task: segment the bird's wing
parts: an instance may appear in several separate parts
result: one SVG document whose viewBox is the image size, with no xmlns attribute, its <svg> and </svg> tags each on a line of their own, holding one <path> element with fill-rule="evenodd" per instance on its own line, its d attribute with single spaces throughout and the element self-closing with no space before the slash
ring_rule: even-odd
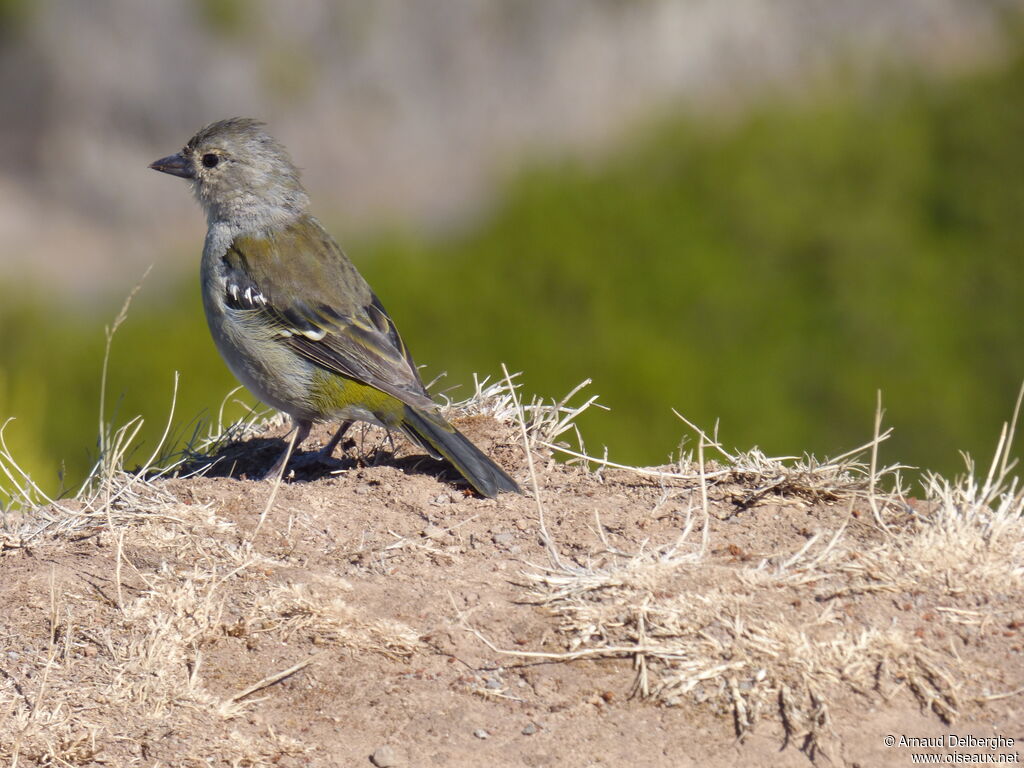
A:
<svg viewBox="0 0 1024 768">
<path fill-rule="evenodd" d="M 421 408 L 433 406 L 411 357 L 391 318 L 357 270 L 315 219 L 306 216 L 270 236 L 237 236 L 224 256 L 226 303 L 231 309 L 258 313 L 275 339 L 322 368 L 376 388 L 408 404 Z"/>
</svg>

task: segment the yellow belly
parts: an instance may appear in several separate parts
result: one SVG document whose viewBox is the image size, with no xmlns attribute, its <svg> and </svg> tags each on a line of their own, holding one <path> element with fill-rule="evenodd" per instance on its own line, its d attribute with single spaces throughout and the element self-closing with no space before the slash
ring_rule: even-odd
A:
<svg viewBox="0 0 1024 768">
<path fill-rule="evenodd" d="M 310 392 L 310 401 L 321 414 L 323 419 L 342 420 L 362 420 L 379 422 L 385 426 L 394 427 L 401 423 L 405 406 L 400 400 L 373 387 L 339 375 L 320 370 L 313 374 Z"/>
</svg>

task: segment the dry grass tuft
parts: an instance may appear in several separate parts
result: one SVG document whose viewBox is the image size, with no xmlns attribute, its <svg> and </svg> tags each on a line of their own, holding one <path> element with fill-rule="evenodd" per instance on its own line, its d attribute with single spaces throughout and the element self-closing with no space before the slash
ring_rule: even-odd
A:
<svg viewBox="0 0 1024 768">
<path fill-rule="evenodd" d="M 636 671 L 633 693 L 671 707 L 694 702 L 731 717 L 740 738 L 766 716 L 779 718 L 788 738 L 813 755 L 824 747 L 830 726 L 829 703 L 842 688 L 885 697 L 896 687 L 908 685 L 920 702 L 948 721 L 956 717 L 957 697 L 948 662 L 900 629 L 852 629 L 842 620 L 832 602 L 818 603 L 798 619 L 771 598 L 790 569 L 786 569 L 772 586 L 759 569 L 729 568 L 692 554 L 641 553 L 605 569 L 543 570 L 528 573 L 530 599 L 554 612 L 566 651 L 550 657 L 569 659 L 602 655 L 631 657 Z M 835 576 L 819 559 L 812 577 L 822 579 Z M 801 566 L 801 579 L 811 575 Z"/>
<path fill-rule="evenodd" d="M 320 578 L 319 583 L 287 584 L 274 587 L 257 600 L 256 609 L 259 616 L 271 616 L 260 621 L 261 628 L 279 633 L 286 642 L 300 637 L 317 645 L 327 645 L 364 653 L 377 653 L 390 658 L 408 658 L 423 647 L 416 632 L 407 626 L 394 621 L 368 617 L 344 599 L 343 594 L 352 591 L 352 586 L 338 578 L 329 583 Z"/>
<path fill-rule="evenodd" d="M 146 520 L 114 517 L 114 528 L 94 534 L 99 546 L 124 563 L 112 572 L 125 583 L 82 592 L 80 579 L 65 575 L 76 586 L 70 587 L 53 577 L 49 595 L 35 597 L 37 603 L 48 604 L 48 632 L 42 647 L 11 636 L 0 638 L 0 657 L 20 661 L 4 665 L 0 680 L 0 757 L 3 764 L 84 765 L 111 760 L 112 745 L 140 757 L 145 754 L 148 732 L 179 734 L 186 751 L 181 754 L 182 764 L 201 760 L 212 743 L 220 759 L 236 765 L 273 765 L 284 755 L 303 755 L 313 747 L 272 729 L 243 737 L 229 724 L 249 709 L 248 695 L 276 683 L 316 661 L 308 657 L 282 675 L 253 683 L 250 676 L 212 686 L 206 670 L 206 657 L 233 639 L 258 635 L 292 647 L 305 640 L 321 647 L 324 652 L 374 653 L 405 659 L 421 647 L 415 632 L 405 626 L 364 614 L 341 597 L 349 588 L 342 581 L 293 586 L 278 576 L 282 564 L 254 549 L 234 526 L 202 505 L 173 504 Z M 53 527 L 34 547 L 65 547 L 82 528 L 68 525 Z M 135 562 L 143 551 L 150 566 Z"/>
<path fill-rule="evenodd" d="M 572 455 L 601 469 L 613 467 L 674 481 L 700 480 L 705 515 L 704 538 L 695 542 L 692 508 L 675 545 L 656 551 L 622 552 L 604 541 L 599 567 L 587 562 L 534 566 L 523 574 L 528 599 L 554 613 L 564 650 L 559 652 L 501 650 L 476 629 L 469 628 L 496 653 L 561 661 L 600 657 L 628 657 L 635 667 L 634 694 L 671 706 L 692 702 L 730 716 L 741 739 L 766 717 L 780 722 L 787 742 L 796 744 L 812 758 L 829 754 L 833 702 L 849 693 L 886 701 L 903 688 L 924 708 L 950 724 L 960 715 L 962 681 L 970 675 L 959 655 L 945 646 L 923 642 L 923 632 L 900 626 L 874 627 L 850 620 L 843 598 L 883 594 L 907 601 L 925 589 L 950 600 L 998 591 L 1024 596 L 1024 494 L 1018 489 L 1009 458 L 1012 430 L 1005 428 L 987 477 L 979 481 L 970 462 L 966 475 L 953 483 L 931 474 L 924 483 L 928 501 L 910 516 L 897 465 L 878 469 L 876 448 L 890 434 L 877 431 L 872 442 L 830 461 L 767 458 L 758 450 L 732 454 L 698 428 L 700 461 L 694 473 L 692 456 L 680 462 L 677 471 L 628 468 L 578 452 Z M 847 502 L 849 516 L 832 531 L 811 535 L 801 548 L 742 565 L 709 556 L 707 488 L 718 485 L 735 488 L 729 501 L 743 509 L 767 495 L 823 503 Z M 877 523 L 856 541 L 850 539 L 848 527 L 856 504 L 870 506 Z M 945 606 L 950 622 L 970 622 L 982 613 Z M 718 450 L 728 464 L 706 466 L 702 459 L 706 446 Z M 894 490 L 882 491 L 882 478 L 894 480 Z M 870 449 L 870 465 L 857 458 Z M 986 698 L 1018 695 L 1018 690 Z"/>
</svg>

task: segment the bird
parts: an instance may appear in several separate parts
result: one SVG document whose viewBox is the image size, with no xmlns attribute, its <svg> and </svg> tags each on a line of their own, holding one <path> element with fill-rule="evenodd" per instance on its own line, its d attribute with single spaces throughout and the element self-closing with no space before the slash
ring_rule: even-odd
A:
<svg viewBox="0 0 1024 768">
<path fill-rule="evenodd" d="M 262 402 L 291 416 L 294 432 L 291 443 L 267 476 L 282 474 L 291 454 L 308 436 L 314 422 L 339 422 L 339 429 L 321 453 L 329 455 L 354 420 L 400 430 L 432 456 L 447 460 L 481 496 L 493 497 L 502 492 L 522 493 L 514 480 L 445 419 L 424 386 L 415 362 L 383 304 L 331 235 L 310 212 L 310 200 L 288 151 L 256 119 L 236 117 L 211 123 L 192 135 L 181 151 L 150 163 L 149 168 L 189 180 L 194 194 L 206 214 L 207 228 L 200 269 L 202 300 L 208 324 L 217 349 L 236 378 Z"/>
</svg>

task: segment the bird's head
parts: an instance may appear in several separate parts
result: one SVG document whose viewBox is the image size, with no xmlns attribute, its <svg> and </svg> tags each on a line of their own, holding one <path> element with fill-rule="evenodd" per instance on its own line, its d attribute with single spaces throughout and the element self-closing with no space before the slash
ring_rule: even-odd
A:
<svg viewBox="0 0 1024 768">
<path fill-rule="evenodd" d="M 301 184 L 298 171 L 284 147 L 266 132 L 262 123 L 248 118 L 233 118 L 213 123 L 203 128 L 192 137 L 180 152 L 153 162 L 149 168 L 191 180 L 195 195 L 206 212 L 209 223 L 225 223 L 240 231 L 265 229 L 289 220 L 304 212 L 308 205 L 308 198 Z"/>
</svg>

